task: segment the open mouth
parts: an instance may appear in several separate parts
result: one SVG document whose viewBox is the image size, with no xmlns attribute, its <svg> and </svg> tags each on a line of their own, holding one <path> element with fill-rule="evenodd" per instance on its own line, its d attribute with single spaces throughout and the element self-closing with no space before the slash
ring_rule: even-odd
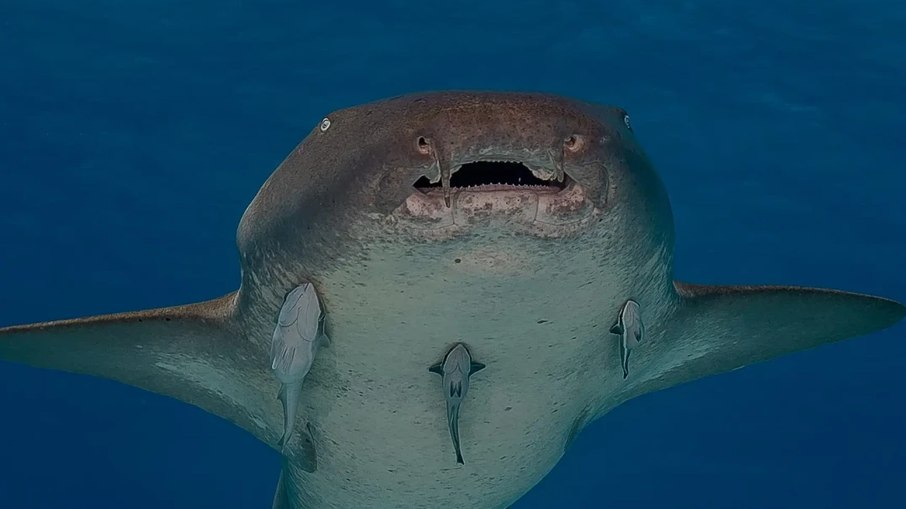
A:
<svg viewBox="0 0 906 509">
<path fill-rule="evenodd" d="M 578 231 L 596 209 L 584 186 L 572 179 L 556 161 L 538 163 L 498 160 L 484 160 L 449 166 L 435 165 L 440 170 L 433 177 L 421 176 L 413 185 L 414 189 L 397 211 L 397 218 L 421 231 L 450 235 L 460 230 L 445 230 L 449 227 L 459 227 L 467 230 L 477 225 L 506 225 L 507 228 L 526 228 L 526 232 L 541 235 L 561 235 L 568 231 Z"/>
<path fill-rule="evenodd" d="M 450 180 L 450 188 L 455 189 L 474 191 L 527 190 L 538 191 L 559 192 L 566 188 L 570 178 L 562 172 L 535 170 L 530 169 L 522 163 L 507 161 L 480 161 L 465 164 L 453 171 Z M 423 193 L 442 190 L 442 184 L 440 180 L 432 183 L 427 177 L 422 176 L 415 182 L 414 187 Z"/>
</svg>

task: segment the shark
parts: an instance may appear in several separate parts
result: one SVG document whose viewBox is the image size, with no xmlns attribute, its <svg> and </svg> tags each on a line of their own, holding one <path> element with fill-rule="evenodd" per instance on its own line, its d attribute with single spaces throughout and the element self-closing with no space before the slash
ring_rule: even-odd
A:
<svg viewBox="0 0 906 509">
<path fill-rule="evenodd" d="M 324 509 L 432 508 L 451 505 L 481 509 L 506 508 L 526 493 L 555 466 L 577 434 L 587 425 L 632 398 L 797 351 L 882 330 L 903 319 L 906 308 L 894 300 L 841 290 L 767 285 L 702 285 L 675 279 L 673 262 L 675 231 L 668 194 L 623 108 L 544 93 L 452 91 L 409 94 L 333 111 L 317 123 L 268 178 L 241 217 L 236 236 L 241 272 L 238 290 L 211 300 L 153 309 L 0 328 L 0 360 L 106 378 L 179 400 L 230 421 L 279 453 L 282 463 L 273 508 Z M 485 367 L 470 380 L 467 409 L 456 413 L 455 444 L 468 453 L 462 464 L 449 453 L 452 427 L 444 390 L 430 369 L 461 344 L 459 376 L 468 382 L 465 361 Z M 275 377 L 274 341 L 307 348 L 296 363 L 291 355 L 283 378 Z M 281 311 L 304 288 L 307 311 Z M 318 349 L 302 344 L 327 329 L 331 346 Z M 278 328 L 298 319 L 296 337 Z M 286 384 L 296 388 L 290 397 L 276 398 Z"/>
</svg>

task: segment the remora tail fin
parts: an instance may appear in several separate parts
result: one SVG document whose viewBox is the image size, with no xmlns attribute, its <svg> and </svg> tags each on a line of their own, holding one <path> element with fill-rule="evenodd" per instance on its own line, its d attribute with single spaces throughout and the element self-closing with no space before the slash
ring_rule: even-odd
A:
<svg viewBox="0 0 906 509">
<path fill-rule="evenodd" d="M 906 314 L 906 306 L 884 298 L 835 290 L 777 286 L 712 286 L 677 283 L 676 287 L 681 299 L 680 307 L 666 329 L 664 339 L 666 353 L 659 373 L 641 386 L 639 393 L 649 392 L 693 380 L 705 376 L 724 372 L 782 355 L 845 339 L 864 335 L 884 329 L 900 321 Z"/>
<path fill-rule="evenodd" d="M 280 405 L 271 397 L 261 396 L 274 390 L 272 386 L 260 386 L 271 380 L 266 352 L 257 348 L 237 331 L 231 319 L 235 293 L 217 299 L 190 305 L 9 327 L 0 329 L 0 358 L 33 366 L 106 378 L 181 400 L 234 423 L 272 446 L 276 445 L 280 428 Z"/>
</svg>

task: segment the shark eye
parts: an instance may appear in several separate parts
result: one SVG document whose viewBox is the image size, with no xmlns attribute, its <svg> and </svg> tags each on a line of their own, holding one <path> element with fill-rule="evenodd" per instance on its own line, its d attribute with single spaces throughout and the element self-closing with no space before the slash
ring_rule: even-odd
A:
<svg viewBox="0 0 906 509">
<path fill-rule="evenodd" d="M 624 123 L 629 130 L 632 131 L 632 128 L 629 114 L 624 113 L 623 118 Z"/>
<path fill-rule="evenodd" d="M 330 128 L 331 124 L 331 123 L 330 119 L 325 117 L 321 122 L 319 127 L 321 132 L 325 132 Z"/>
</svg>

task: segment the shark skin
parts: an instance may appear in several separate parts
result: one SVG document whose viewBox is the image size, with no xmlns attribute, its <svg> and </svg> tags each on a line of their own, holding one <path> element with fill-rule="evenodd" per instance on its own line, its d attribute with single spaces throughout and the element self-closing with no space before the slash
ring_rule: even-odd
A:
<svg viewBox="0 0 906 509">
<path fill-rule="evenodd" d="M 624 110 L 546 94 L 487 92 L 436 92 L 402 96 L 332 112 L 315 127 L 275 170 L 246 210 L 236 231 L 242 281 L 238 291 L 206 302 L 150 310 L 0 328 L 0 359 L 110 379 L 193 404 L 242 428 L 285 456 L 273 506 L 283 509 L 428 508 L 451 505 L 481 509 L 507 508 L 553 469 L 571 440 L 589 423 L 631 398 L 796 351 L 880 331 L 903 319 L 906 307 L 889 299 L 841 291 L 780 286 L 706 286 L 676 281 L 673 274 L 674 226 L 667 192 L 632 130 Z M 331 343 L 314 357 L 297 397 L 300 432 L 282 448 L 284 417 L 270 347 L 286 295 L 306 282 L 316 289 Z M 486 366 L 469 391 L 467 409 L 458 415 L 458 438 L 469 459 L 462 465 L 451 454 L 449 422 L 436 375 L 425 370 L 458 343 L 468 344 L 470 354 Z M 644 341 L 632 342 L 631 373 L 625 378 L 620 342 L 609 330 L 628 298 L 637 303 L 644 320 Z M 316 451 L 316 469 L 301 459 Z"/>
</svg>

